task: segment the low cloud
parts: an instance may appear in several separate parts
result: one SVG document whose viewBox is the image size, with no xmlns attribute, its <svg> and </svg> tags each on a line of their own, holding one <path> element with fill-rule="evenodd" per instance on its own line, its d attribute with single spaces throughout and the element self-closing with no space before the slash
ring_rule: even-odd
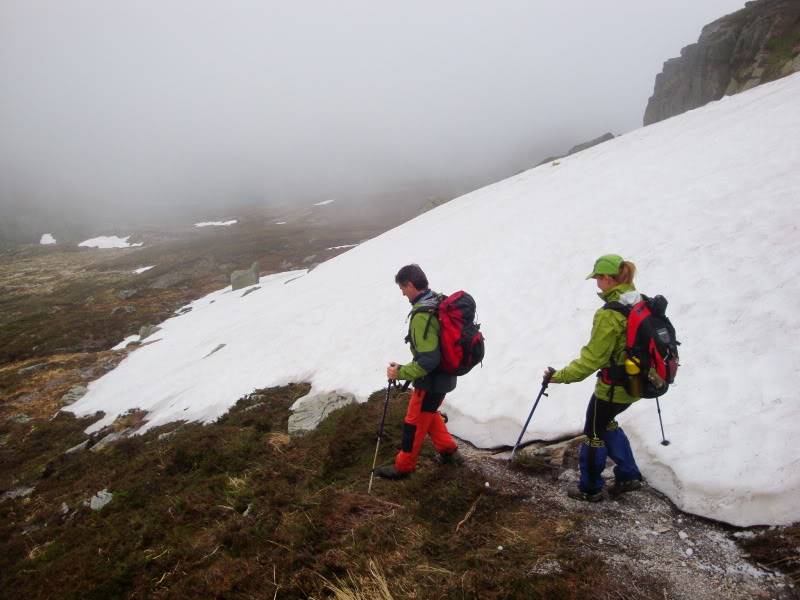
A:
<svg viewBox="0 0 800 600">
<path fill-rule="evenodd" d="M 661 63 L 694 40 L 704 24 L 743 5 L 742 1 L 722 0 L 660 2 L 628 0 L 608 4 L 575 0 L 554 6 L 528 2 L 413 1 L 394 5 L 365 1 L 284 3 L 243 0 L 226 3 L 194 1 L 110 3 L 97 0 L 64 3 L 5 0 L 0 11 L 0 217 L 38 210 L 48 214 L 106 216 L 208 209 L 223 217 L 225 208 L 249 202 L 310 202 L 413 185 L 438 189 L 468 189 L 533 165 L 542 158 L 610 130 L 617 134 L 637 127 Z"/>
</svg>

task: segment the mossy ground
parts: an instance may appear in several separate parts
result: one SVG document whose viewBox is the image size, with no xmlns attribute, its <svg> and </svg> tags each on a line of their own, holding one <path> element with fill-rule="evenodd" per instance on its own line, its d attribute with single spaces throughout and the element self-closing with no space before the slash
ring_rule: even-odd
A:
<svg viewBox="0 0 800 600">
<path fill-rule="evenodd" d="M 269 597 L 289 598 L 332 597 L 334 588 L 356 590 L 368 597 L 379 597 L 382 580 L 394 598 L 561 598 L 612 597 L 602 557 L 578 551 L 577 520 L 555 514 L 523 497 L 488 488 L 477 474 L 465 468 L 436 466 L 427 447 L 416 475 L 399 483 L 376 479 L 370 496 L 367 488 L 383 397 L 379 392 L 363 405 L 354 405 L 335 412 L 317 431 L 298 439 L 285 435 L 289 405 L 309 389 L 302 384 L 252 393 L 216 423 L 175 425 L 171 434 L 160 438 L 166 427 L 119 442 L 97 453 L 87 450 L 68 455 L 62 452 L 80 441 L 89 422 L 62 415 L 50 421 L 4 425 L 0 453 L 2 489 L 34 484 L 31 496 L 0 502 L 0 590 L 14 590 L 16 597 L 36 598 Z M 398 443 L 405 398 L 393 399 L 379 462 L 391 461 Z M 82 503 L 102 488 L 115 494 L 111 503 L 96 513 Z M 547 575 L 536 574 L 540 564 L 557 561 L 560 572 Z"/>
<path fill-rule="evenodd" d="M 770 528 L 754 538 L 743 540 L 742 545 L 750 554 L 754 560 L 767 568 L 784 572 L 796 585 L 800 585 L 800 523 L 788 527 L 780 528 Z"/>
<path fill-rule="evenodd" d="M 765 46 L 767 52 L 766 67 L 762 81 L 770 81 L 778 78 L 785 73 L 783 70 L 785 65 L 796 57 L 800 52 L 800 23 L 795 23 L 793 27 L 783 32 L 768 39 Z"/>
</svg>

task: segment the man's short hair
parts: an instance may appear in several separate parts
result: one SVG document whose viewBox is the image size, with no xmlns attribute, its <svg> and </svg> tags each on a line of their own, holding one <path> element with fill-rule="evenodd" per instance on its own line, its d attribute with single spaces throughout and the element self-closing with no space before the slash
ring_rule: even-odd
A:
<svg viewBox="0 0 800 600">
<path fill-rule="evenodd" d="M 409 264 L 401 268 L 395 276 L 395 282 L 399 285 L 405 285 L 409 283 L 413 284 L 415 288 L 421 291 L 428 289 L 429 285 L 427 278 L 420 266 L 416 264 Z"/>
</svg>

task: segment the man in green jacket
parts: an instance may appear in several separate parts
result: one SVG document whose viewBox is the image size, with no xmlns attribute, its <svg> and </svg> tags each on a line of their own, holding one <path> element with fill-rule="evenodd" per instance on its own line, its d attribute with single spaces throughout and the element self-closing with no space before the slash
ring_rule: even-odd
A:
<svg viewBox="0 0 800 600">
<path fill-rule="evenodd" d="M 551 383 L 571 383 L 581 381 L 598 371 L 598 379 L 587 409 L 584 431 L 586 439 L 580 447 L 579 460 L 581 474 L 578 486 L 569 491 L 569 496 L 576 499 L 594 502 L 601 500 L 604 483 L 601 475 L 608 456 L 615 462 L 615 483 L 611 490 L 612 495 L 640 489 L 642 478 L 636 463 L 627 437 L 614 418 L 639 398 L 629 394 L 624 385 L 614 383 L 608 376 L 607 368 L 624 369 L 627 323 L 625 315 L 604 307 L 596 310 L 589 342 L 581 349 L 579 356 L 562 369 L 554 372 L 545 371 Z M 614 302 L 631 306 L 642 300 L 634 285 L 635 265 L 618 255 L 611 254 L 599 257 L 587 279 L 596 279 L 600 297 L 605 303 Z"/>
<path fill-rule="evenodd" d="M 427 277 L 417 264 L 403 266 L 394 279 L 403 294 L 412 305 L 408 335 L 405 340 L 410 344 L 413 360 L 403 365 L 391 361 L 387 368 L 387 379 L 392 380 L 404 380 L 413 382 L 414 390 L 410 399 L 404 421 L 401 448 L 393 464 L 382 466 L 375 470 L 376 475 L 389 479 L 401 479 L 414 471 L 426 434 L 430 436 L 438 455 L 438 462 L 460 464 L 463 460 L 457 450 L 458 446 L 448 431 L 444 421 L 438 410 L 447 394 L 456 387 L 456 376 L 439 371 L 440 356 L 439 337 L 440 325 L 436 315 L 439 297 L 429 289 Z"/>
</svg>

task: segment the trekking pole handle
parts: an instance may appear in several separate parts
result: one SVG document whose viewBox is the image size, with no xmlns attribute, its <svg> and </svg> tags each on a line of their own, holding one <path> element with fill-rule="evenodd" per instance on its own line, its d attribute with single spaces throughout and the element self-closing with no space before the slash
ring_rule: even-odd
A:
<svg viewBox="0 0 800 600">
<path fill-rule="evenodd" d="M 552 367 L 547 367 L 547 368 L 543 376 L 542 384 L 546 387 L 549 384 L 552 377 L 555 374 L 556 370 Z"/>
</svg>

